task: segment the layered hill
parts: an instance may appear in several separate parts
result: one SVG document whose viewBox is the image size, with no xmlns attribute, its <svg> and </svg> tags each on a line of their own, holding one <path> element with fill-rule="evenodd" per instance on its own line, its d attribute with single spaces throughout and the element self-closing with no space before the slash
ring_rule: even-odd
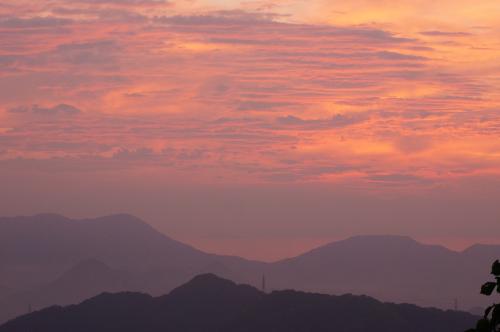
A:
<svg viewBox="0 0 500 332">
<path fill-rule="evenodd" d="M 124 214 L 108 216 L 94 219 L 74 220 L 53 214 L 44 214 L 28 217 L 0 218 L 0 283 L 11 290 L 0 293 L 0 322 L 26 312 L 29 307 L 38 308 L 55 304 L 63 305 L 76 303 L 104 291 L 137 290 L 155 295 L 164 293 L 185 282 L 197 274 L 211 272 L 238 280 L 245 280 L 245 275 L 251 276 L 250 271 L 261 271 L 265 263 L 253 262 L 241 258 L 208 254 L 163 235 L 138 218 Z M 255 281 L 260 278 L 261 272 L 256 272 Z"/>
<path fill-rule="evenodd" d="M 174 290 L 165 296 L 158 297 L 137 293 L 102 294 L 79 304 L 65 307 L 55 306 L 17 318 L 0 327 L 0 332 L 38 331 L 42 332 L 91 331 L 95 332 L 120 331 L 144 331 L 153 332 L 157 331 L 198 332 L 224 331 L 245 332 L 257 331 L 266 332 L 312 331 L 319 332 L 323 331 L 356 332 L 364 331 L 397 332 L 403 331 L 414 332 L 454 332 L 464 330 L 474 325 L 476 318 L 470 314 L 453 311 L 443 311 L 436 309 L 425 309 L 412 305 L 400 305 L 380 302 L 370 297 L 348 295 L 334 296 L 293 291 L 277 291 L 267 294 L 247 285 L 239 285 L 211 274 L 197 276 L 186 284 Z"/>
<path fill-rule="evenodd" d="M 140 219 L 126 214 L 113 215 L 94 219 L 73 220 L 56 214 L 43 214 L 30 217 L 0 218 L 0 266 L 3 270 L 1 283 L 18 286 L 38 284 L 51 281 L 83 261 L 96 260 L 114 268 L 127 271 L 146 272 L 168 273 L 168 278 L 173 286 L 185 282 L 186 275 L 200 273 L 202 269 L 223 266 L 236 265 L 239 270 L 243 270 L 246 265 L 253 267 L 261 264 L 238 258 L 209 254 L 172 239 L 157 231 Z M 166 291 L 160 287 L 150 291 Z"/>
<path fill-rule="evenodd" d="M 281 287 L 300 289 L 338 294 L 346 293 L 365 294 L 384 300 L 400 302 L 410 302 L 425 306 L 434 306 L 444 308 L 452 308 L 456 299 L 462 309 L 485 305 L 488 300 L 479 294 L 478 288 L 488 277 L 489 267 L 494 260 L 500 257 L 500 246 L 477 245 L 462 252 L 456 252 L 440 246 L 422 244 L 408 237 L 398 236 L 359 236 L 328 244 L 296 257 L 275 263 L 268 279 L 271 284 L 278 279 Z"/>
<path fill-rule="evenodd" d="M 442 247 L 421 244 L 408 237 L 394 236 L 360 236 L 328 244 L 296 257 L 272 263 L 249 261 L 241 258 L 208 254 L 163 235 L 138 218 L 123 214 L 93 219 L 75 220 L 52 214 L 44 214 L 28 217 L 0 218 L 0 316 L 0 322 L 25 313 L 31 308 L 38 309 L 55 304 L 62 305 L 74 304 L 102 292 L 137 291 L 154 295 L 164 294 L 198 274 L 213 273 L 240 282 L 259 286 L 262 276 L 266 276 L 268 290 L 293 289 L 332 294 L 365 294 L 384 301 L 413 303 L 418 305 L 452 309 L 457 301 L 459 308 L 465 310 L 472 308 L 477 312 L 489 302 L 478 294 L 478 286 L 488 279 L 488 268 L 493 260 L 500 257 L 500 246 L 476 245 L 462 252 L 455 252 Z"/>
</svg>

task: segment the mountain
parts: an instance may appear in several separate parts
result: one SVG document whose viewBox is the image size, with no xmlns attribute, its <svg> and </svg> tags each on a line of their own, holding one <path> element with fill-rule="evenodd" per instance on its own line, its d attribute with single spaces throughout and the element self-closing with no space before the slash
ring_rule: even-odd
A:
<svg viewBox="0 0 500 332">
<path fill-rule="evenodd" d="M 416 332 L 451 332 L 462 331 L 474 325 L 477 318 L 470 314 L 454 311 L 443 311 L 436 309 L 424 309 L 413 305 L 384 303 L 369 297 L 352 295 L 334 296 L 293 291 L 277 291 L 267 294 L 247 285 L 239 285 L 211 274 L 197 276 L 186 284 L 174 290 L 167 295 L 155 298 L 148 295 L 137 293 L 102 294 L 79 304 L 66 307 L 52 307 L 20 317 L 0 326 L 0 332 L 18 332 L 32 330 L 42 332 L 91 331 L 95 332 L 114 331 L 143 331 L 154 332 L 159 331 L 194 332 L 231 331 L 236 332 L 325 331 L 354 332 L 364 331 L 397 332 L 401 331 Z"/>
<path fill-rule="evenodd" d="M 163 235 L 141 220 L 133 216 L 124 214 L 108 216 L 94 219 L 74 220 L 55 214 L 42 214 L 29 217 L 0 218 L 0 283 L 13 290 L 10 295 L 0 293 L 0 322 L 26 312 L 29 305 L 39 308 L 46 305 L 76 303 L 103 291 L 138 290 L 155 295 L 167 292 L 197 274 L 207 272 L 219 273 L 225 277 L 244 280 L 247 271 L 258 271 L 266 264 L 245 260 L 241 258 L 208 254 Z M 261 272 L 256 272 L 255 281 L 260 277 Z"/>
<path fill-rule="evenodd" d="M 208 254 L 163 235 L 141 220 L 131 215 L 121 214 L 92 219 L 74 220 L 53 214 L 42 214 L 30 217 L 0 218 L 0 258 L 2 273 L 0 284 L 13 284 L 18 287 L 37 284 L 53 280 L 79 262 L 91 259 L 96 259 L 113 268 L 143 272 L 159 270 L 163 273 L 168 273 L 172 286 L 186 281 L 186 276 L 197 274 L 207 266 L 216 266 L 218 262 L 224 266 L 231 265 L 259 264 L 239 258 Z M 148 291 L 165 292 L 162 286 Z"/>
<path fill-rule="evenodd" d="M 110 292 L 116 292 L 141 289 L 135 283 L 132 276 L 123 271 L 113 270 L 103 263 L 96 260 L 86 260 L 76 265 L 66 272 L 60 277 L 49 283 L 43 284 L 28 291 L 23 291 L 8 295 L 0 299 L 0 321 L 4 321 L 27 311 L 30 307 L 33 309 L 41 309 L 55 304 L 64 305 L 76 303 L 80 302 L 85 299 L 107 291 Z"/>
<path fill-rule="evenodd" d="M 28 311 L 29 306 L 38 310 L 44 306 L 73 304 L 105 291 L 139 291 L 155 296 L 166 293 L 198 274 L 213 273 L 238 282 L 259 286 L 262 276 L 266 276 L 268 290 L 293 289 L 323 293 L 368 295 L 384 301 L 413 303 L 422 306 L 430 306 L 447 309 L 454 307 L 456 301 L 460 309 L 477 311 L 489 304 L 489 299 L 478 294 L 478 287 L 489 278 L 489 267 L 493 260 L 500 257 L 500 246 L 476 245 L 462 252 L 455 252 L 440 246 L 422 244 L 408 237 L 396 236 L 359 236 L 331 243 L 295 257 L 271 263 L 255 262 L 236 257 L 209 254 L 169 238 L 136 217 L 124 214 L 108 216 L 94 219 L 75 220 L 52 214 L 44 214 L 28 217 L 0 218 L 0 283 L 7 291 L 0 289 L 0 323 Z"/>
<path fill-rule="evenodd" d="M 466 260 L 471 262 L 475 262 L 477 267 L 487 265 L 485 266 L 489 266 L 494 260 L 499 259 L 500 255 L 500 245 L 495 245 L 475 244 L 462 252 L 462 254 Z"/>
<path fill-rule="evenodd" d="M 479 294 L 479 286 L 489 279 L 489 268 L 494 259 L 500 258 L 500 246 L 476 245 L 462 252 L 455 252 L 441 246 L 422 244 L 408 237 L 398 236 L 358 236 L 349 239 L 328 244 L 296 257 L 275 263 L 268 276 L 268 282 L 273 286 L 273 280 L 278 280 L 281 287 L 337 294 L 350 293 L 370 295 L 382 300 L 398 302 L 409 302 L 424 306 L 431 306 L 443 308 L 453 308 L 456 300 L 459 307 L 467 310 L 474 307 L 483 307 L 489 304 L 489 299 Z"/>
<path fill-rule="evenodd" d="M 166 262 L 177 267 L 188 268 L 208 257 L 208 255 L 191 247 L 171 239 L 155 230 L 147 224 L 135 217 L 123 214 L 103 217 L 94 219 L 72 220 L 58 215 L 48 214 L 43 214 L 31 217 L 6 218 L 0 219 L 0 248 L 5 250 L 0 251 L 3 264 L 14 264 L 31 265 L 36 264 L 57 265 L 72 264 L 76 261 L 81 261 L 91 258 L 97 258 L 105 262 L 111 262 L 118 268 L 139 267 L 146 268 L 157 265 L 159 260 Z"/>
</svg>

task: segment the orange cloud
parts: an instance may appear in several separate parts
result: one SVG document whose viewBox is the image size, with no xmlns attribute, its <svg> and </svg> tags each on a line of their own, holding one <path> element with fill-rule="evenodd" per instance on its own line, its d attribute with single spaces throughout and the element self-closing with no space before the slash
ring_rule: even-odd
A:
<svg viewBox="0 0 500 332">
<path fill-rule="evenodd" d="M 499 81 L 497 24 L 492 15 L 498 8 L 496 2 L 484 1 L 484 8 L 467 1 L 455 2 L 406 1 L 395 3 L 363 0 L 344 2 L 252 2 L 242 8 L 237 4 L 212 1 L 179 3 L 155 1 L 56 1 L 33 5 L 26 1 L 16 1 L 0 7 L 0 106 L 1 110 L 0 158 L 5 167 L 21 167 L 73 171 L 85 169 L 155 169 L 224 182 L 349 181 L 369 185 L 385 183 L 412 186 L 433 186 L 437 181 L 477 174 L 496 174 L 500 173 L 499 146 L 500 108 Z M 57 111 L 44 118 L 32 110 L 53 110 L 58 105 L 82 111 L 71 118 Z"/>
</svg>

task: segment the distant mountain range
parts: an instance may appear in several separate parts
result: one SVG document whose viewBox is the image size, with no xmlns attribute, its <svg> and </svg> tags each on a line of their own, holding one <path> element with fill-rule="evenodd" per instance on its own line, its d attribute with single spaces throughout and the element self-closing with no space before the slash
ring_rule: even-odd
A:
<svg viewBox="0 0 500 332">
<path fill-rule="evenodd" d="M 368 331 L 377 332 L 452 332 L 463 331 L 474 325 L 477 318 L 470 314 L 454 311 L 443 311 L 436 309 L 425 309 L 412 305 L 383 303 L 369 297 L 348 295 L 334 296 L 292 291 L 277 291 L 267 294 L 247 285 L 239 285 L 211 274 L 204 274 L 196 277 L 186 284 L 175 289 L 167 295 L 159 297 L 138 293 L 121 293 L 113 294 L 105 293 L 76 305 L 64 307 L 55 306 L 23 316 L 11 321 L 0 327 L 0 332 L 23 332 L 27 331 L 50 332 L 106 332 L 110 331 L 133 332 L 139 331 L 158 332 L 168 331 L 185 332 L 218 332 L 222 331 L 243 332 L 291 332 L 327 331 L 350 332 Z"/>
<path fill-rule="evenodd" d="M 116 215 L 93 219 L 73 220 L 54 214 L 43 214 L 29 217 L 0 218 L 0 285 L 10 288 L 9 292 L 0 290 L 0 322 L 4 321 L 26 312 L 29 307 L 40 308 L 54 304 L 73 304 L 105 291 L 136 290 L 156 295 L 164 293 L 185 282 L 197 274 L 211 272 L 236 280 L 245 281 L 245 276 L 252 278 L 260 278 L 267 264 L 249 261 L 241 258 L 208 254 L 171 239 L 160 233 L 138 218 L 128 215 Z"/>
<path fill-rule="evenodd" d="M 0 218 L 0 323 L 27 312 L 29 308 L 38 309 L 55 304 L 64 305 L 77 303 L 102 292 L 137 291 L 156 296 L 168 292 L 198 274 L 214 273 L 222 277 L 260 287 L 261 277 L 265 275 L 269 289 L 293 289 L 333 294 L 364 294 L 386 301 L 411 303 L 442 308 L 453 308 L 456 299 L 460 309 L 485 306 L 489 301 L 478 294 L 478 287 L 488 278 L 489 266 L 493 260 L 500 257 L 500 246 L 476 245 L 462 252 L 455 252 L 439 246 L 423 245 L 407 237 L 393 236 L 360 236 L 326 245 L 296 257 L 272 263 L 257 262 L 236 257 L 208 254 L 163 235 L 138 218 L 123 214 L 93 219 L 73 220 L 52 213 L 28 217 Z"/>
</svg>

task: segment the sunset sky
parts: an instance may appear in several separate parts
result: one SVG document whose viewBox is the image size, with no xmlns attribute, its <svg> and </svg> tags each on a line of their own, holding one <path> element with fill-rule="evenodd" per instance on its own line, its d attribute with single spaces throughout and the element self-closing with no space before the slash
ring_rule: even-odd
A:
<svg viewBox="0 0 500 332">
<path fill-rule="evenodd" d="M 170 236 L 208 251 L 271 260 L 296 254 L 320 244 L 359 234 L 405 234 L 424 242 L 460 249 L 477 242 L 500 243 L 500 2 L 496 0 L 339 0 L 171 0 L 12 0 L 0 2 L 0 216 L 54 212 L 73 217 L 87 217 L 118 212 L 134 213 Z"/>
</svg>

